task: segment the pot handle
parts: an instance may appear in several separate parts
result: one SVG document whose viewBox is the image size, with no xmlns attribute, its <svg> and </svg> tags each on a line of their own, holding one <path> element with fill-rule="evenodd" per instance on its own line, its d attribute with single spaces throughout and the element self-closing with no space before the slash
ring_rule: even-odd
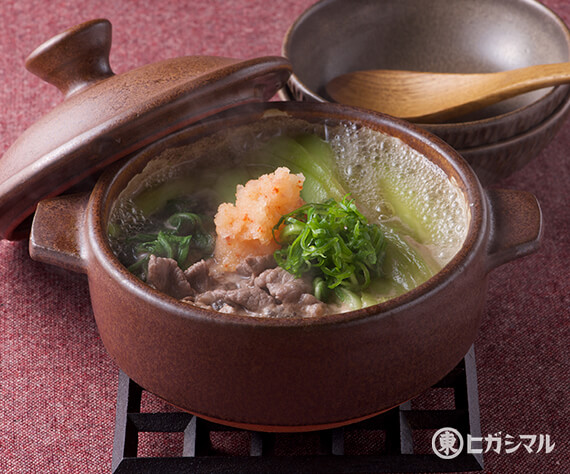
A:
<svg viewBox="0 0 570 474">
<path fill-rule="evenodd" d="M 37 207 L 32 225 L 29 244 L 29 252 L 32 259 L 45 263 L 52 264 L 73 271 L 81 273 L 87 273 L 87 260 L 83 243 L 83 228 L 86 209 L 90 194 L 85 192 L 80 194 L 66 195 L 40 201 Z"/>
<path fill-rule="evenodd" d="M 25 66 L 28 70 L 47 82 L 55 86 L 64 94 L 66 98 L 78 91 L 94 83 L 114 75 L 110 67 L 109 56 L 111 45 L 112 30 L 111 23 L 105 19 L 96 19 L 81 24 L 67 30 L 41 45 L 28 56 Z"/>
<path fill-rule="evenodd" d="M 495 189 L 497 190 L 487 190 L 488 201 L 490 206 L 491 224 L 490 237 L 488 247 L 488 260 L 487 267 L 488 271 L 512 260 L 532 253 L 538 249 L 542 235 L 542 215 L 539 203 L 533 194 L 522 191 Z"/>
</svg>

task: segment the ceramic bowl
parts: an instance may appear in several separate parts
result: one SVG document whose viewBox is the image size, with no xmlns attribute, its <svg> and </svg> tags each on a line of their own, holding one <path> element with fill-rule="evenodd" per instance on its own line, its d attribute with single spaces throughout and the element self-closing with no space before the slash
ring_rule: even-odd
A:
<svg viewBox="0 0 570 474">
<path fill-rule="evenodd" d="M 353 70 L 378 68 L 467 73 L 501 71 L 538 64 L 570 61 L 570 33 L 562 19 L 536 0 L 479 1 L 457 0 L 453 2 L 434 0 L 428 3 L 421 0 L 322 0 L 305 11 L 288 30 L 283 43 L 283 55 L 291 61 L 294 72 L 288 82 L 288 92 L 293 99 L 305 101 L 331 101 L 325 90 L 326 83 L 336 76 Z M 504 142 L 540 127 L 545 121 L 565 118 L 556 113 L 570 100 L 570 86 L 565 85 L 531 92 L 486 108 L 452 123 L 418 124 L 443 139 L 454 148 L 467 151 L 497 143 L 500 149 L 505 147 Z M 520 162 L 528 162 L 539 151 L 535 146 L 532 157 L 529 153 L 512 166 L 514 172 Z M 489 182 L 497 179 L 487 168 L 484 181 Z M 496 177 L 502 177 L 508 168 L 502 163 Z M 477 171 L 477 164 L 471 161 L 472 152 L 464 154 Z"/>
<path fill-rule="evenodd" d="M 542 151 L 552 140 L 570 114 L 570 96 L 568 96 L 557 109 L 541 123 L 518 135 L 491 144 L 478 146 L 458 151 L 471 166 L 477 174 L 483 185 L 489 185 L 499 180 L 507 177 L 513 173 L 520 170 Z"/>
</svg>

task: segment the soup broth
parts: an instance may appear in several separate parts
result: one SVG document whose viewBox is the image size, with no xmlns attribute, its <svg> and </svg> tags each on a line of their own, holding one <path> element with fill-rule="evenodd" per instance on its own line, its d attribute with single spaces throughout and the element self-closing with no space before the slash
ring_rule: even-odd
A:
<svg viewBox="0 0 570 474">
<path fill-rule="evenodd" d="M 451 260 L 464 242 L 469 222 L 468 206 L 462 192 L 438 166 L 399 139 L 348 123 L 325 125 L 270 114 L 255 124 L 220 131 L 186 146 L 169 149 L 150 161 L 142 172 L 133 178 L 114 204 L 109 221 L 109 237 L 112 249 L 122 263 L 141 279 L 176 298 L 191 304 L 219 311 L 269 317 L 305 317 L 350 310 L 381 302 L 410 290 L 424 282 Z M 315 267 L 305 274 L 296 274 L 282 262 L 285 252 L 279 248 L 294 245 L 275 238 L 271 254 L 240 255 L 238 268 L 225 271 L 213 255 L 219 234 L 213 219 L 222 203 L 235 203 L 236 188 L 264 176 L 274 176 L 277 169 L 285 169 L 303 182 L 299 203 L 319 205 L 315 209 L 351 208 L 358 222 L 348 232 L 348 241 L 365 229 L 371 229 L 376 251 L 364 258 L 372 264 L 361 272 L 363 277 L 350 275 L 340 284 L 325 279 L 325 289 Z M 273 221 L 267 224 L 274 228 L 278 223 Z M 254 299 L 256 303 L 243 304 Z"/>
</svg>

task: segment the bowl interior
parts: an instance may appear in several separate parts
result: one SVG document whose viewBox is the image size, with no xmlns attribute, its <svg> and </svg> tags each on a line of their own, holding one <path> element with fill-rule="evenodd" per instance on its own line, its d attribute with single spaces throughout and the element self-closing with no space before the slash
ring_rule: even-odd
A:
<svg viewBox="0 0 570 474">
<path fill-rule="evenodd" d="M 315 100 L 330 100 L 325 90 L 326 83 L 336 76 L 353 70 L 377 68 L 467 73 L 499 71 L 546 63 L 567 62 L 570 57 L 570 37 L 564 23 L 550 10 L 534 0 L 480 0 L 476 2 L 469 0 L 432 0 L 428 3 L 423 0 L 324 0 L 307 10 L 292 26 L 285 39 L 282 52 L 292 63 L 296 85 Z M 542 99 L 553 90 L 549 88 L 528 93 L 486 108 L 461 120 L 477 120 L 507 113 Z"/>
<path fill-rule="evenodd" d="M 227 177 L 218 171 L 222 168 L 235 170 L 247 168 L 235 167 L 235 160 L 244 154 L 241 150 L 245 143 L 250 149 L 259 140 L 267 140 L 286 129 L 288 133 L 298 134 L 309 131 L 318 133 L 335 130 L 337 126 L 351 133 L 343 124 L 347 122 L 360 124 L 374 133 L 386 134 L 386 147 L 404 145 L 410 154 L 412 149 L 423 156 L 422 161 L 439 169 L 435 174 L 439 175 L 437 189 L 446 182 L 445 188 L 456 193 L 447 197 L 453 200 L 455 195 L 460 205 L 457 209 L 459 220 L 465 223 L 465 233 L 443 263 L 447 269 L 455 266 L 473 244 L 472 240 L 480 223 L 474 224 L 473 204 L 478 202 L 480 189 L 474 174 L 458 154 L 441 142 L 435 141 L 426 133 L 402 121 L 333 104 L 305 104 L 297 102 L 285 102 L 243 107 L 228 112 L 197 127 L 193 127 L 154 144 L 127 164 L 123 171 L 113 178 L 113 190 L 104 200 L 106 207 L 104 221 L 121 224 L 129 236 L 139 223 L 139 213 L 131 214 L 130 197 L 136 195 L 148 185 L 166 182 L 180 170 L 189 170 L 192 175 L 200 175 L 200 182 L 212 182 L 211 191 L 217 189 L 219 183 L 227 184 Z M 437 285 L 444 272 L 440 270 L 437 275 L 416 288 L 394 297 L 381 305 L 385 310 L 409 300 Z M 121 278 L 134 281 L 144 294 L 147 287 L 131 275 Z M 344 315 L 329 314 L 315 320 L 345 319 Z M 370 315 L 369 311 L 354 311 L 351 317 L 358 318 Z M 358 189 L 349 188 L 353 198 L 358 198 Z M 433 222 L 439 222 L 436 217 L 438 211 L 430 209 L 433 214 Z M 260 318 L 277 325 L 274 318 Z M 228 315 L 229 320 L 236 322 L 236 315 Z M 195 306 L 183 305 L 190 310 L 195 311 Z M 107 233 L 104 229 L 102 240 L 107 240 Z M 435 186 L 427 190 L 437 194 Z M 382 210 L 378 207 L 370 212 L 376 213 Z M 210 173 L 211 169 L 217 170 L 215 176 Z M 374 191 L 367 188 L 366 196 Z M 242 140 L 244 126 L 246 141 Z M 250 143 L 249 137 L 255 137 L 255 141 Z M 220 152 L 211 153 L 219 146 Z M 372 307 L 368 307 L 371 312 L 378 311 Z M 376 207 L 381 202 L 372 201 Z M 127 271 L 120 264 L 121 272 Z M 212 168 L 212 159 L 217 164 Z M 450 237 L 442 234 L 441 239 Z M 123 237 L 117 233 L 118 240 Z M 426 181 L 424 173 L 422 183 Z"/>
</svg>

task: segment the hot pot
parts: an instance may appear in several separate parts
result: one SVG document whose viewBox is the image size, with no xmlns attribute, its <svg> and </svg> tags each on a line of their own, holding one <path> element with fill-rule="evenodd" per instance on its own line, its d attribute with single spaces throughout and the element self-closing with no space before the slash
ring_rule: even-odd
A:
<svg viewBox="0 0 570 474">
<path fill-rule="evenodd" d="M 123 77 L 113 75 L 105 61 L 83 61 L 80 74 L 64 68 L 61 57 L 70 54 L 85 59 L 85 44 L 100 57 L 107 55 L 110 27 L 107 21 L 93 21 L 69 31 L 32 56 L 28 68 L 49 72 L 43 75 L 66 92 L 66 100 L 16 142 L 1 161 L 0 213 L 3 239 L 25 235 L 30 214 L 34 213 L 30 237 L 31 258 L 87 274 L 95 319 L 105 347 L 121 369 L 142 387 L 184 410 L 224 424 L 270 431 L 303 431 L 343 425 L 375 415 L 416 396 L 448 373 L 461 359 L 473 343 L 484 312 L 487 275 L 494 267 L 536 250 L 541 234 L 541 214 L 536 198 L 525 192 L 504 190 L 484 191 L 472 170 L 455 151 L 439 139 L 412 125 L 380 114 L 333 104 L 284 103 L 266 102 L 288 78 L 288 62 L 277 57 L 243 62 L 217 58 L 185 58 L 136 70 Z M 107 227 L 111 206 L 132 177 L 164 149 L 190 144 L 216 130 L 260 121 L 275 113 L 314 122 L 350 122 L 397 137 L 440 167 L 461 189 L 469 206 L 470 222 L 466 240 L 455 257 L 435 276 L 407 294 L 361 310 L 312 318 L 282 319 L 230 315 L 186 305 L 144 284 L 119 263 L 108 244 Z M 102 169 L 106 168 L 90 192 L 61 192 Z M 128 90 L 136 90 L 137 100 L 126 97 Z M 68 127 L 56 125 L 55 118 L 67 121 Z M 83 116 L 90 105 L 96 112 Z M 15 192 L 19 184 L 27 191 Z"/>
</svg>

